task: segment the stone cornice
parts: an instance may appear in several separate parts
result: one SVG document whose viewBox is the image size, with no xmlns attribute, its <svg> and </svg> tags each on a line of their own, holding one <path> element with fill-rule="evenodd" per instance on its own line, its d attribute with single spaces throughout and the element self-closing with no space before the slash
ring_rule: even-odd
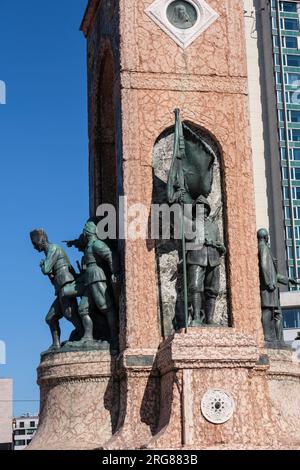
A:
<svg viewBox="0 0 300 470">
<path fill-rule="evenodd" d="M 248 95 L 247 77 L 232 77 L 191 75 L 183 78 L 182 76 L 174 74 L 163 74 L 122 71 L 121 74 L 121 86 L 125 89 L 149 89 L 181 91 L 183 90 L 187 92 L 210 92 L 234 94 L 241 94 Z"/>
</svg>

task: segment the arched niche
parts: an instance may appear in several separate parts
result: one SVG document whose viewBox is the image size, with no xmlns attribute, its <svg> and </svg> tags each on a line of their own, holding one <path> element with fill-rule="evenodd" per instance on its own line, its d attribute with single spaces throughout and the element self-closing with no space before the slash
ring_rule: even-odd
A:
<svg viewBox="0 0 300 470">
<path fill-rule="evenodd" d="M 162 336 L 166 337 L 174 333 L 174 318 L 183 308 L 183 277 L 181 260 L 182 256 L 181 241 L 172 239 L 168 240 L 158 239 L 155 243 L 156 270 L 157 282 L 157 300 Z M 212 191 L 207 198 L 212 208 L 211 216 L 217 223 L 223 243 L 226 247 L 226 226 L 224 189 L 221 152 L 220 146 L 211 134 L 193 123 L 187 121 L 183 122 L 197 135 L 201 137 L 213 150 L 216 156 L 213 166 L 213 180 Z M 155 143 L 153 151 L 153 204 L 167 204 L 167 182 L 173 155 L 174 135 L 174 127 L 170 127 L 161 133 Z M 230 326 L 227 280 L 226 257 L 222 257 L 222 261 L 220 269 L 220 291 L 217 300 L 214 318 L 221 326 Z M 185 138 L 189 138 L 185 130 L 184 131 Z M 189 303 L 191 309 L 190 298 Z"/>
<path fill-rule="evenodd" d="M 115 80 L 113 56 L 110 50 L 106 49 L 103 55 L 100 65 L 97 104 L 96 133 L 95 143 L 96 147 L 95 172 L 95 211 L 100 203 L 108 203 L 116 206 L 117 198 L 117 172 L 116 149 L 115 111 L 114 94 L 114 84 Z"/>
</svg>

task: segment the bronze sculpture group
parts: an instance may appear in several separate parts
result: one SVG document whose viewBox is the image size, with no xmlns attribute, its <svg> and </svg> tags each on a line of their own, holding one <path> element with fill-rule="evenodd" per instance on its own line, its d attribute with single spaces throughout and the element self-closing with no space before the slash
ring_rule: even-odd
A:
<svg viewBox="0 0 300 470">
<path fill-rule="evenodd" d="M 216 222 L 210 218 L 211 208 L 207 198 L 212 193 L 214 161 L 217 157 L 211 146 L 187 124 L 181 122 L 179 109 L 175 109 L 176 118 L 173 156 L 167 184 L 167 196 L 169 204 L 181 204 L 182 267 L 183 271 L 184 312 L 177 312 L 175 316 L 175 329 L 208 326 L 219 326 L 214 317 L 217 298 L 220 290 L 220 272 L 221 258 L 227 253 Z M 64 250 L 59 246 L 49 242 L 47 235 L 43 229 L 35 229 L 30 234 L 32 244 L 37 251 L 44 252 L 45 256 L 40 265 L 43 274 L 48 276 L 55 289 L 55 298 L 46 317 L 52 336 L 52 344 L 48 351 L 61 351 L 60 327 L 59 322 L 63 317 L 70 321 L 75 328 L 64 348 L 73 348 L 86 349 L 98 346 L 109 347 L 114 351 L 118 351 L 117 300 L 119 265 L 116 252 L 105 242 L 97 237 L 97 227 L 95 221 L 89 220 L 85 225 L 82 233 L 78 239 L 66 242 L 69 248 L 73 246 L 83 253 L 82 262 L 78 263 L 79 273 L 73 268 Z M 271 252 L 269 244 L 269 235 L 267 229 L 260 229 L 257 234 L 263 332 L 266 344 L 272 347 L 282 347 L 284 343 L 283 338 L 283 321 L 278 284 L 295 285 L 300 284 L 294 279 L 278 274 L 277 263 Z M 192 227 L 201 225 L 203 236 L 201 240 L 194 239 L 195 243 L 187 245 L 185 229 L 185 209 L 188 205 L 191 209 L 190 214 Z M 76 298 L 80 298 L 79 306 Z"/>
<path fill-rule="evenodd" d="M 59 320 L 64 317 L 74 325 L 75 329 L 72 333 L 69 340 L 64 346 L 64 350 L 75 347 L 82 349 L 98 346 L 110 347 L 115 352 L 118 348 L 118 342 L 116 304 L 113 293 L 118 274 L 118 262 L 116 254 L 104 241 L 98 239 L 96 223 L 89 221 L 85 224 L 82 235 L 76 240 L 67 242 L 68 247 L 74 246 L 84 254 L 77 274 L 64 250 L 57 245 L 49 242 L 47 235 L 43 229 L 33 230 L 30 235 L 33 246 L 37 251 L 45 253 L 45 259 L 41 261 L 40 266 L 43 274 L 48 276 L 54 286 L 56 297 L 46 317 L 46 321 L 50 328 L 52 339 L 52 344 L 48 351 L 57 351 L 61 349 Z M 77 296 L 81 299 L 78 307 Z"/>
</svg>

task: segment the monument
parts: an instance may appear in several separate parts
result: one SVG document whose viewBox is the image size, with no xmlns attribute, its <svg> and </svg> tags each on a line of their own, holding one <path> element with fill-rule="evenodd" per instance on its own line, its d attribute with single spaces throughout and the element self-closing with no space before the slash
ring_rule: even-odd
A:
<svg viewBox="0 0 300 470">
<path fill-rule="evenodd" d="M 38 375 L 41 392 L 41 414 L 39 428 L 29 448 L 176 449 L 263 449 L 300 448 L 300 366 L 292 361 L 292 351 L 265 344 L 260 291 L 261 286 L 254 207 L 254 192 L 249 128 L 246 61 L 245 55 L 243 5 L 240 0 L 89 0 L 81 28 L 87 40 L 89 127 L 90 216 L 95 217 L 101 204 L 113 204 L 121 218 L 127 219 L 123 204 L 126 196 L 127 207 L 142 203 L 150 219 L 154 204 L 177 205 L 183 222 L 186 207 L 190 206 L 190 222 L 203 230 L 195 250 L 188 246 L 184 222 L 179 238 L 132 238 L 119 235 L 118 246 L 119 269 L 114 269 L 110 248 L 104 249 L 110 270 L 99 277 L 99 268 L 104 269 L 98 256 L 101 250 L 83 247 L 85 254 L 84 285 L 92 302 L 85 302 L 86 316 L 104 317 L 107 333 L 103 338 L 93 336 L 93 345 L 80 340 L 78 347 L 51 351 L 42 357 Z M 93 297 L 92 290 L 103 291 L 118 276 L 119 295 L 104 304 Z M 92 246 L 107 242 L 95 235 L 94 226 L 87 226 Z M 72 280 L 65 294 L 85 298 Z M 91 324 L 80 314 L 86 334 L 91 332 Z"/>
</svg>

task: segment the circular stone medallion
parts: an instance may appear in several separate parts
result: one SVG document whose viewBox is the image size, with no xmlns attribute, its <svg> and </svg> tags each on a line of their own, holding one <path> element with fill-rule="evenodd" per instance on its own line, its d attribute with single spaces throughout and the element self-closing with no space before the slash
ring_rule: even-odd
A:
<svg viewBox="0 0 300 470">
<path fill-rule="evenodd" d="M 176 0 L 171 2 L 167 8 L 167 17 L 171 24 L 175 27 L 179 29 L 188 29 L 194 26 L 197 20 L 198 16 L 196 8 L 189 1 L 183 0 Z"/>
<path fill-rule="evenodd" d="M 230 394 L 222 390 L 210 390 L 205 393 L 202 399 L 201 404 L 201 411 L 205 419 L 210 422 L 216 424 L 222 424 L 228 421 L 232 416 L 234 412 L 235 406 L 234 401 Z"/>
</svg>

